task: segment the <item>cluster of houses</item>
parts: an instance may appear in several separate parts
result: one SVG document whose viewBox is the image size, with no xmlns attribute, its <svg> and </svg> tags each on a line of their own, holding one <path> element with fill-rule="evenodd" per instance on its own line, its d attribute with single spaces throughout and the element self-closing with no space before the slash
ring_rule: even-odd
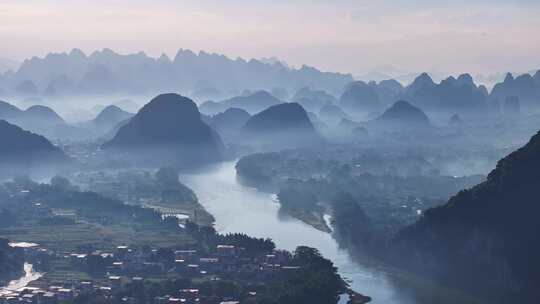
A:
<svg viewBox="0 0 540 304">
<path fill-rule="evenodd" d="M 46 279 L 34 281 L 29 286 L 0 293 L 0 304 L 52 304 L 68 302 L 83 294 L 99 295 L 108 298 L 128 284 L 143 284 L 148 279 L 173 278 L 187 278 L 193 281 L 216 281 L 228 279 L 242 279 L 257 283 L 263 283 L 267 280 L 278 279 L 288 272 L 296 271 L 300 268 L 291 264 L 291 255 L 284 251 L 276 251 L 270 254 L 262 254 L 258 256 L 248 256 L 244 249 L 229 245 L 217 245 L 212 254 L 203 254 L 196 250 L 170 250 L 143 248 L 136 249 L 125 246 L 118 246 L 114 252 L 95 251 L 89 254 L 77 253 L 57 253 L 38 247 L 27 249 L 27 260 L 35 265 L 46 264 L 46 260 L 61 259 L 75 271 L 86 271 L 96 268 L 102 267 L 104 272 L 101 278 L 92 281 L 69 279 L 52 283 Z M 212 303 L 231 304 L 238 303 L 237 299 L 200 294 L 196 286 L 190 288 L 182 289 L 173 294 L 155 297 L 154 304 L 191 304 Z M 257 294 L 254 290 L 248 294 L 256 304 Z M 121 299 L 127 303 L 135 303 L 135 299 L 126 298 Z"/>
</svg>

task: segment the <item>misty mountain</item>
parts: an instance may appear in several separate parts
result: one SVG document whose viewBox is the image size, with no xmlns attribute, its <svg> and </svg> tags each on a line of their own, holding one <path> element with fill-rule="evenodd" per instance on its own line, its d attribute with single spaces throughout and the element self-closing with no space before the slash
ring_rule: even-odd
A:
<svg viewBox="0 0 540 304">
<path fill-rule="evenodd" d="M 228 108 L 227 110 L 221 113 L 217 114 L 213 116 L 208 119 L 208 123 L 214 128 L 223 136 L 230 136 L 235 134 L 241 130 L 241 129 L 250 118 L 252 116 L 246 111 L 241 109 L 235 108 Z"/>
<path fill-rule="evenodd" d="M 29 174 L 32 172 L 42 170 L 53 170 L 58 166 L 66 165 L 71 161 L 60 149 L 53 145 L 43 136 L 32 133 L 21 128 L 4 120 L 0 120 L 0 139 L 2 143 L 0 145 L 0 173 L 2 177 L 8 177 L 14 175 Z"/>
<path fill-rule="evenodd" d="M 228 99 L 221 102 L 221 104 L 225 106 L 225 108 L 238 108 L 243 109 L 248 112 L 252 114 L 258 113 L 272 106 L 277 105 L 284 102 L 275 97 L 271 94 L 265 91 L 258 91 L 245 96 L 239 96 Z"/>
<path fill-rule="evenodd" d="M 25 121 L 30 121 L 37 124 L 40 123 L 51 125 L 59 125 L 66 124 L 63 118 L 60 117 L 54 110 L 49 107 L 41 105 L 36 105 L 30 107 L 24 111 Z"/>
<path fill-rule="evenodd" d="M 206 101 L 199 106 L 200 111 L 208 115 L 213 115 L 221 113 L 230 108 L 242 109 L 252 114 L 258 113 L 271 106 L 279 104 L 283 102 L 268 92 L 261 90 L 255 92 L 247 91 L 242 95 L 218 102 L 212 101 Z"/>
<path fill-rule="evenodd" d="M 114 105 L 110 105 L 103 109 L 96 117 L 96 118 L 91 121 L 91 125 L 99 130 L 104 131 L 108 131 L 119 123 L 133 117 L 133 114 L 125 111 L 118 107 Z"/>
<path fill-rule="evenodd" d="M 130 99 L 122 99 L 113 103 L 113 105 L 118 107 L 123 110 L 128 112 L 135 113 L 140 109 L 140 105 Z"/>
<path fill-rule="evenodd" d="M 21 115 L 23 111 L 21 110 L 15 106 L 7 102 L 3 101 L 0 100 L 0 119 L 4 119 L 8 120 L 11 119 L 16 118 Z"/>
<path fill-rule="evenodd" d="M 291 100 L 296 101 L 304 98 L 308 99 L 323 103 L 324 104 L 331 103 L 335 103 L 337 102 L 337 98 L 323 90 L 319 90 L 313 89 L 309 87 L 304 87 L 297 91 Z"/>
<path fill-rule="evenodd" d="M 147 104 L 126 124 L 120 128 L 114 138 L 101 146 L 112 155 L 126 156 L 129 160 L 147 165 L 151 164 L 189 166 L 220 160 L 224 149 L 221 139 L 213 129 L 201 120 L 201 116 L 195 103 L 190 99 L 177 94 L 170 93 L 157 96 Z"/>
<path fill-rule="evenodd" d="M 283 103 L 271 107 L 251 117 L 246 123 L 242 129 L 242 131 L 245 136 L 246 141 L 257 146 L 268 148 L 286 148 L 303 146 L 316 144 L 321 142 L 321 139 L 310 120 L 306 111 L 297 103 Z"/>
<path fill-rule="evenodd" d="M 207 115 L 213 115 L 224 112 L 227 108 L 224 104 L 210 100 L 204 102 L 200 105 L 198 107 L 201 113 L 203 113 Z"/>
<path fill-rule="evenodd" d="M 505 98 L 503 105 L 503 112 L 505 116 L 509 117 L 515 117 L 520 115 L 521 113 L 521 103 L 519 97 L 515 96 L 509 96 Z"/>
<path fill-rule="evenodd" d="M 24 80 L 16 85 L 14 88 L 14 92 L 19 95 L 22 96 L 34 96 L 38 94 L 38 89 L 34 82 L 30 80 Z"/>
<path fill-rule="evenodd" d="M 150 94 L 166 90 L 193 92 L 198 95 L 219 92 L 229 96 L 236 94 L 246 88 L 258 89 L 263 88 L 270 90 L 275 87 L 280 87 L 294 91 L 306 86 L 316 87 L 331 92 L 338 92 L 346 84 L 353 80 L 351 75 L 323 72 L 311 67 L 305 66 L 298 69 L 291 68 L 279 62 L 267 63 L 254 59 L 247 61 L 240 58 L 234 60 L 222 55 L 203 52 L 196 54 L 188 50 L 180 49 L 172 60 L 165 55 L 153 59 L 142 52 L 134 54 L 122 55 L 106 49 L 87 55 L 75 48 L 69 53 L 51 53 L 43 58 L 34 57 L 24 61 L 15 73 L 4 76 L 0 87 L 12 89 L 26 82 L 33 83 L 38 92 L 46 91 L 64 95 L 83 94 L 108 94 L 113 93 Z M 201 83 L 210 84 L 201 87 Z M 23 90 L 26 95 L 30 92 Z"/>
<path fill-rule="evenodd" d="M 524 74 L 514 78 L 512 74 L 508 73 L 503 82 L 497 83 L 494 87 L 490 96 L 492 99 L 496 99 L 502 102 L 507 98 L 513 96 L 518 97 L 521 102 L 521 105 L 527 108 L 536 108 L 540 106 L 540 71 L 537 71 L 533 77 L 529 74 Z"/>
<path fill-rule="evenodd" d="M 487 102 L 488 94 L 487 89 L 483 86 L 477 86 L 470 75 L 466 74 L 460 75 L 457 79 L 451 76 L 441 81 L 439 84 L 435 83 L 427 73 L 423 73 L 416 78 L 405 90 L 401 98 L 409 100 L 412 104 L 428 111 L 444 113 L 456 113 L 464 115 L 484 113 L 487 109 Z"/>
<path fill-rule="evenodd" d="M 20 64 L 21 63 L 14 60 L 4 58 L 0 58 L 0 73 L 2 73 L 6 72 L 10 70 L 16 70 L 19 66 Z"/>
<path fill-rule="evenodd" d="M 305 87 L 296 92 L 292 99 L 292 101 L 299 103 L 305 109 L 310 112 L 318 113 L 322 107 L 328 104 L 337 104 L 337 99 L 333 96 L 322 90 L 314 90 L 308 87 Z"/>
<path fill-rule="evenodd" d="M 297 99 L 293 101 L 296 102 L 300 104 L 307 111 L 314 113 L 318 113 L 324 106 L 329 105 L 333 105 L 331 104 L 330 104 L 325 101 L 318 99 L 312 99 L 304 97 Z"/>
<path fill-rule="evenodd" d="M 540 224 L 538 217 L 540 206 L 537 199 L 540 182 L 540 132 L 531 138 L 526 145 L 499 161 L 496 167 L 488 176 L 486 181 L 470 189 L 463 190 L 453 197 L 443 206 L 427 210 L 422 218 L 415 224 L 402 231 L 395 240 L 400 246 L 400 259 L 413 262 L 414 266 L 457 284 L 483 287 L 482 291 L 489 295 L 498 296 L 499 292 L 513 296 L 509 302 L 507 298 L 497 299 L 506 302 L 538 303 L 540 296 L 538 287 L 540 283 L 540 262 L 537 258 L 540 254 Z"/>
<path fill-rule="evenodd" d="M 324 122 L 330 124 L 336 124 L 343 120 L 343 119 L 347 119 L 349 117 L 339 106 L 331 104 L 327 104 L 320 109 L 318 116 L 319 119 Z"/>
<path fill-rule="evenodd" d="M 356 81 L 356 82 L 349 84 L 340 98 L 339 103 L 342 108 L 348 113 L 355 115 L 366 115 L 370 113 L 379 111 L 381 109 L 382 105 L 377 89 L 361 81 Z"/>
<path fill-rule="evenodd" d="M 380 116 L 377 119 L 378 122 L 383 124 L 388 125 L 399 127 L 415 127 L 428 126 L 430 125 L 430 121 L 427 115 L 419 108 L 412 105 L 406 101 L 401 100 L 396 102 Z"/>
<path fill-rule="evenodd" d="M 79 139 L 88 138 L 89 134 L 82 129 L 67 124 L 62 117 L 55 112 L 52 108 L 41 105 L 32 106 L 25 110 L 24 111 L 6 102 L 0 101 L 0 118 L 17 125 L 29 131 L 41 134 L 52 139 Z"/>
</svg>

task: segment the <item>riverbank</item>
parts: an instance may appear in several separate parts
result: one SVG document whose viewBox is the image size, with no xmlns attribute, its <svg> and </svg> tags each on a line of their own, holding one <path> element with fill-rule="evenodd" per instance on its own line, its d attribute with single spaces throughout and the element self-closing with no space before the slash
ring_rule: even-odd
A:
<svg viewBox="0 0 540 304">
<path fill-rule="evenodd" d="M 279 214 L 280 205 L 275 202 L 275 195 L 246 186 L 238 181 L 234 162 L 225 162 L 197 172 L 182 175 L 182 179 L 197 195 L 201 204 L 216 218 L 215 227 L 218 232 L 227 233 L 246 232 L 251 235 L 262 238 L 271 238 L 279 249 L 293 250 L 298 245 L 302 244 L 319 249 L 322 255 L 332 261 L 339 273 L 349 284 L 353 290 L 371 297 L 374 304 L 430 304 L 434 303 L 443 304 L 479 304 L 477 300 L 435 283 L 423 280 L 375 261 L 368 261 L 352 256 L 347 249 L 341 247 L 331 234 L 315 229 L 311 226 L 292 217 L 284 217 Z M 441 299 L 440 294 L 447 296 L 447 299 Z"/>
</svg>

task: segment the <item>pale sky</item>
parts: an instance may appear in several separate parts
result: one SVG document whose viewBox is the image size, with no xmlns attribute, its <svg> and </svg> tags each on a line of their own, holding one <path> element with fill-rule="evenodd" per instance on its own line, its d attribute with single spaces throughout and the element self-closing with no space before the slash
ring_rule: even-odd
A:
<svg viewBox="0 0 540 304">
<path fill-rule="evenodd" d="M 307 64 L 329 71 L 349 72 L 358 75 L 380 67 L 391 66 L 407 71 L 431 71 L 485 73 L 512 71 L 526 71 L 540 68 L 540 0 L 458 0 L 454 1 L 360 0 L 187 0 L 183 1 L 163 0 L 144 1 L 138 0 L 0 0 L 0 57 L 20 60 L 34 55 L 42 56 L 49 52 L 64 52 L 77 47 L 88 53 L 97 49 L 110 48 L 121 53 L 144 51 L 153 57 L 165 53 L 172 57 L 179 48 L 221 53 L 231 57 L 256 58 L 276 56 L 295 66 Z"/>
</svg>

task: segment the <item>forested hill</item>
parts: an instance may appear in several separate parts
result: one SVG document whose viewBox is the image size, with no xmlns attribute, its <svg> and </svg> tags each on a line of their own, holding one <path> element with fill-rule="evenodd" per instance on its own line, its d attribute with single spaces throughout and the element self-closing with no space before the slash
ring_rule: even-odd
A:
<svg viewBox="0 0 540 304">
<path fill-rule="evenodd" d="M 416 257 L 414 265 L 451 281 L 458 281 L 464 284 L 468 282 L 480 282 L 486 290 L 498 290 L 507 295 L 524 297 L 526 302 L 537 303 L 540 299 L 540 291 L 537 287 L 540 283 L 540 229 L 538 196 L 540 191 L 540 131 L 526 145 L 499 161 L 496 167 L 488 176 L 486 181 L 470 189 L 462 191 L 450 199 L 445 205 L 426 211 L 424 216 L 415 224 L 402 231 L 397 237 L 396 242 L 401 248 L 400 254 L 403 260 L 403 254 L 411 258 Z"/>
</svg>

